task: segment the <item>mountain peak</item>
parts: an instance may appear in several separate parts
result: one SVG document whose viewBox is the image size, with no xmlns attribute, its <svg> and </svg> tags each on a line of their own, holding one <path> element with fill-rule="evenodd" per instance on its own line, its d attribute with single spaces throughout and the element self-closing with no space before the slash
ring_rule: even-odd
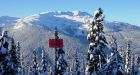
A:
<svg viewBox="0 0 140 75">
<path fill-rule="evenodd" d="M 69 11 L 49 11 L 40 13 L 40 15 L 47 14 L 52 16 L 53 14 L 53 16 L 56 15 L 57 16 L 58 15 L 62 15 L 75 16 L 92 16 L 86 12 L 82 12 L 77 10 L 75 10 L 71 12 Z"/>
</svg>

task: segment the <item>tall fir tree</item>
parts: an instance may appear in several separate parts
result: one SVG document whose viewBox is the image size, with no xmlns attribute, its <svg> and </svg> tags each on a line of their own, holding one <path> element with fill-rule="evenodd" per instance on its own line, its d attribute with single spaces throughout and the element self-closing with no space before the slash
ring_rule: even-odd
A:
<svg viewBox="0 0 140 75">
<path fill-rule="evenodd" d="M 23 60 L 22 62 L 23 59 L 21 58 L 24 58 L 20 56 L 22 56 L 20 51 L 21 49 L 20 44 L 21 43 L 17 42 L 16 51 L 17 58 L 17 62 L 18 74 L 20 74 L 24 75 L 24 70 L 22 64 Z"/>
<path fill-rule="evenodd" d="M 1 75 L 8 75 L 9 74 L 14 75 L 15 74 L 14 72 L 13 61 L 12 63 L 10 55 L 8 51 L 10 50 L 8 50 L 9 44 L 9 42 L 8 31 L 3 31 L 2 36 L 0 38 L 0 63 L 1 71 Z"/>
<path fill-rule="evenodd" d="M 82 74 L 83 75 L 85 75 L 85 71 L 86 65 L 85 64 L 85 60 L 83 58 L 83 64 L 82 62 L 83 66 L 82 71 L 83 69 Z"/>
<path fill-rule="evenodd" d="M 37 57 L 36 54 L 37 56 L 36 51 L 34 48 L 33 55 L 33 64 L 31 70 L 31 75 L 39 75 L 39 69 L 38 71 L 39 67 L 38 69 Z"/>
<path fill-rule="evenodd" d="M 44 47 L 42 47 L 42 58 L 41 65 L 40 69 L 41 75 L 48 75 L 48 72 L 46 71 L 48 71 L 47 68 L 46 53 Z"/>
<path fill-rule="evenodd" d="M 118 46 L 116 38 L 113 36 L 112 35 L 113 40 L 111 44 L 111 48 L 112 52 L 111 51 L 110 61 L 106 64 L 104 68 L 102 68 L 101 73 L 102 74 L 103 74 L 110 75 L 108 74 L 113 75 L 124 75 L 125 71 L 123 59 L 120 54 L 118 50 Z"/>
<path fill-rule="evenodd" d="M 70 63 L 67 63 L 67 73 L 64 75 L 73 75 L 73 71 L 71 67 Z"/>
<path fill-rule="evenodd" d="M 11 38 L 11 47 L 9 51 L 9 52 L 11 56 L 11 61 L 13 62 L 14 72 L 16 75 L 18 72 L 18 62 L 17 57 L 16 53 L 17 55 L 16 49 L 16 45 L 14 39 L 15 38 Z"/>
<path fill-rule="evenodd" d="M 49 64 L 48 66 L 48 75 L 53 75 L 53 71 L 51 66 Z"/>
<path fill-rule="evenodd" d="M 87 58 L 88 62 L 86 68 L 86 75 L 88 75 L 97 74 L 97 73 L 102 66 L 106 63 L 106 59 L 105 48 L 107 47 L 107 43 L 106 39 L 104 35 L 103 29 L 103 25 L 102 23 L 104 19 L 103 10 L 100 8 L 96 10 L 94 14 L 94 19 L 90 27 L 91 27 L 90 30 L 89 35 L 88 33 L 87 38 L 90 42 L 88 52 L 88 56 Z"/>
<path fill-rule="evenodd" d="M 74 69 L 74 75 L 80 75 L 80 61 L 79 63 L 77 52 L 76 52 L 75 56 Z"/>
<path fill-rule="evenodd" d="M 132 67 L 131 60 L 132 60 L 131 55 L 130 42 L 128 42 L 126 52 L 126 60 L 125 67 L 125 71 L 127 75 L 131 75 L 131 70 L 132 72 L 131 65 Z"/>
<path fill-rule="evenodd" d="M 140 75 L 140 56 L 139 54 L 137 58 L 138 70 L 138 75 Z"/>
<path fill-rule="evenodd" d="M 23 54 L 21 52 L 21 57 L 20 61 L 21 65 L 21 71 L 20 69 L 21 75 L 25 75 L 25 64 Z"/>
<path fill-rule="evenodd" d="M 64 58 L 64 54 L 65 54 L 64 50 L 62 48 L 58 48 L 60 49 L 57 49 L 57 57 L 58 55 L 57 59 L 56 70 L 56 75 L 62 75 L 66 74 L 67 68 L 67 63 Z"/>
<path fill-rule="evenodd" d="M 55 34 L 54 32 L 55 37 L 55 75 L 65 75 L 67 71 L 67 63 L 65 59 L 64 58 L 65 53 L 63 49 L 64 48 L 59 48 L 56 46 L 57 44 L 57 40 L 59 40 L 58 31 L 56 27 L 55 29 Z"/>
<path fill-rule="evenodd" d="M 132 64 L 132 70 L 131 75 L 138 75 L 138 68 L 137 57 L 134 53 L 133 55 Z"/>
</svg>

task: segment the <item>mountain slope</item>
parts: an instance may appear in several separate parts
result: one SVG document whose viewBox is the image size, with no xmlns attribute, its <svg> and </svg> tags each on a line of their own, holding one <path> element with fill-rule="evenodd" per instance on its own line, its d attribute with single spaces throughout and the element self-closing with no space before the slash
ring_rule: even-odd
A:
<svg viewBox="0 0 140 75">
<path fill-rule="evenodd" d="M 85 58 L 87 52 L 88 42 L 86 38 L 86 36 L 89 30 L 88 26 L 86 23 L 89 19 L 90 21 L 92 20 L 92 16 L 89 14 L 85 12 L 76 11 L 72 12 L 62 12 L 58 11 L 60 12 L 48 12 L 37 14 L 16 20 L 16 22 L 14 26 L 4 26 L 4 30 L 6 30 L 10 31 L 9 35 L 15 37 L 16 40 L 21 42 L 22 50 L 22 52 L 27 62 L 30 58 L 31 59 L 33 49 L 38 49 L 38 58 L 40 59 L 41 50 L 40 49 L 41 46 L 45 46 L 48 57 L 49 62 L 52 64 L 52 61 L 54 61 L 54 50 L 49 48 L 48 47 L 48 40 L 51 38 L 53 38 L 54 32 L 54 28 L 57 27 L 60 34 L 60 37 L 64 39 L 64 49 L 66 53 L 66 57 L 67 61 L 72 61 L 73 59 L 73 55 L 74 55 L 76 50 L 77 50 L 79 54 L 78 54 L 81 59 Z M 133 41 L 132 46 L 133 51 L 138 52 L 139 52 L 140 46 L 139 44 L 140 38 L 139 32 L 140 34 L 140 27 L 135 26 L 127 23 L 117 22 L 116 21 L 114 22 L 105 21 L 104 24 L 106 36 L 109 42 L 110 40 L 110 35 L 114 35 L 116 37 L 119 44 L 119 46 L 125 46 L 127 40 L 131 40 Z"/>
</svg>

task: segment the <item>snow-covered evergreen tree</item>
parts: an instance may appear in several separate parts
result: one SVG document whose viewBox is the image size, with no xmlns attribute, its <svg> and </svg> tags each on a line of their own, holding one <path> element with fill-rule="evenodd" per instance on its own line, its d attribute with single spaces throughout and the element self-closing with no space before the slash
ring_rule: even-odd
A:
<svg viewBox="0 0 140 75">
<path fill-rule="evenodd" d="M 78 59 L 77 53 L 77 51 L 75 55 L 74 66 L 74 75 L 80 75 L 80 63 Z"/>
<path fill-rule="evenodd" d="M 94 19 L 91 25 L 90 31 L 88 35 L 87 34 L 87 38 L 90 42 L 88 52 L 88 58 L 87 56 L 88 63 L 86 69 L 86 74 L 88 75 L 97 74 L 97 73 L 101 67 L 105 64 L 106 64 L 106 58 L 105 49 L 107 46 L 106 38 L 105 38 L 103 30 L 103 25 L 102 23 L 104 19 L 103 10 L 100 8 L 96 10 L 94 14 Z"/>
<path fill-rule="evenodd" d="M 131 65 L 132 67 L 131 61 L 132 57 L 131 59 L 131 54 L 130 43 L 128 41 L 126 52 L 126 57 L 125 70 L 126 74 L 131 75 L 131 70 L 132 72 Z"/>
<path fill-rule="evenodd" d="M 73 71 L 70 64 L 68 62 L 67 67 L 67 71 L 65 75 L 73 75 Z"/>
<path fill-rule="evenodd" d="M 131 75 L 137 75 L 138 73 L 138 66 L 137 59 L 136 55 L 133 54 L 132 65 L 132 70 Z"/>
<path fill-rule="evenodd" d="M 83 64 L 82 62 L 83 66 L 82 71 L 82 75 L 85 75 L 85 71 L 86 65 L 85 64 L 85 60 L 83 58 Z"/>
<path fill-rule="evenodd" d="M 17 58 L 17 62 L 18 74 L 20 74 L 24 75 L 24 66 L 22 65 L 23 61 L 23 54 L 22 56 L 20 50 L 21 46 L 20 48 L 20 44 L 21 43 L 17 42 L 16 51 Z"/>
<path fill-rule="evenodd" d="M 31 69 L 31 75 L 39 75 L 39 71 L 38 68 L 39 70 L 37 60 L 36 54 L 37 56 L 36 51 L 35 49 L 33 52 L 34 57 L 33 55 L 33 65 Z"/>
<path fill-rule="evenodd" d="M 65 53 L 63 49 L 62 48 L 58 48 L 57 51 L 57 57 L 58 55 L 57 59 L 56 72 L 56 74 L 54 75 L 65 75 L 66 73 L 67 66 L 67 62 L 65 61 L 64 56 Z"/>
<path fill-rule="evenodd" d="M 18 61 L 17 57 L 16 53 L 17 55 L 16 49 L 16 45 L 14 39 L 15 38 L 11 38 L 11 47 L 9 51 L 9 52 L 11 56 L 11 60 L 13 63 L 14 71 L 13 71 L 16 75 L 18 72 Z"/>
<path fill-rule="evenodd" d="M 44 75 L 48 75 L 48 74 L 47 70 L 48 72 L 47 67 L 46 55 L 44 47 L 42 47 L 42 58 L 40 70 L 41 73 L 39 74 Z"/>
<path fill-rule="evenodd" d="M 138 74 L 136 75 L 140 75 L 140 56 L 137 57 L 137 58 L 138 70 Z"/>
<path fill-rule="evenodd" d="M 108 74 L 113 75 L 124 75 L 125 71 L 123 59 L 120 54 L 118 50 L 118 45 L 115 37 L 113 36 L 112 35 L 113 40 L 111 44 L 111 48 L 112 52 L 111 54 L 109 64 L 108 62 L 105 66 L 105 68 L 102 68 L 101 73 L 103 73 L 107 75 L 110 75 Z"/>
<path fill-rule="evenodd" d="M 49 64 L 47 68 L 48 68 L 48 75 L 52 75 L 53 73 L 53 72 L 52 68 Z"/>
<path fill-rule="evenodd" d="M 21 67 L 21 71 L 20 69 L 21 75 L 25 75 L 25 64 L 23 54 L 21 52 L 21 61 L 20 59 Z"/>
<path fill-rule="evenodd" d="M 11 75 L 15 74 L 14 71 L 13 62 L 11 60 L 10 54 L 8 52 L 9 42 L 8 31 L 3 31 L 2 36 L 0 36 L 0 65 L 1 69 L 0 67 L 1 71 L 1 74 L 4 75 L 11 74 Z"/>
<path fill-rule="evenodd" d="M 65 75 L 67 72 L 67 63 L 64 58 L 65 53 L 63 49 L 64 48 L 61 48 L 55 47 L 55 75 Z M 58 40 L 59 38 L 57 28 L 55 30 L 55 34 L 54 32 L 55 36 L 55 40 Z M 55 41 L 55 43 L 56 43 L 56 42 Z"/>
</svg>

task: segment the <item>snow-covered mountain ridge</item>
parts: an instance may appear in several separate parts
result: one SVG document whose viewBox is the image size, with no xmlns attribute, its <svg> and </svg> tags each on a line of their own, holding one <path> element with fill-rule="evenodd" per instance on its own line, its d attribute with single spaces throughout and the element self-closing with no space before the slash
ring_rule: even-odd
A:
<svg viewBox="0 0 140 75">
<path fill-rule="evenodd" d="M 33 25 L 48 26 L 46 27 L 53 29 L 51 28 L 57 25 L 59 29 L 60 28 L 61 28 L 66 25 L 65 24 L 68 26 L 67 27 L 71 26 L 75 26 L 75 28 L 78 27 L 80 29 L 84 28 L 88 30 L 88 27 L 86 23 L 89 19 L 90 22 L 92 19 L 92 15 L 89 14 L 85 12 L 77 11 L 71 11 L 73 12 L 67 11 L 64 12 L 60 11 L 54 11 L 50 12 L 45 12 L 37 14 L 32 15 L 24 18 L 18 19 L 20 18 L 12 17 L 4 16 L 0 17 L 0 26 L 8 25 L 9 23 L 9 25 L 12 24 L 12 25 L 15 24 L 16 24 L 15 29 L 17 29 L 23 26 L 24 25 Z M 105 28 L 106 28 L 110 30 L 127 30 L 125 29 L 131 30 L 133 29 L 140 30 L 140 27 L 136 26 L 126 23 L 115 21 L 107 21 L 103 22 L 105 23 Z M 71 22 L 72 21 L 74 22 Z M 69 23 L 71 24 L 68 24 Z M 60 27 L 59 26 L 62 26 Z"/>
<path fill-rule="evenodd" d="M 85 12 L 76 11 L 70 12 L 64 12 L 58 11 L 56 12 L 46 12 L 38 14 L 33 14 L 35 15 L 30 16 L 20 19 L 18 19 L 14 28 L 15 29 L 19 29 L 17 28 L 23 27 L 27 25 L 33 25 L 44 26 L 50 29 L 54 29 L 55 27 L 59 27 L 58 28 L 60 31 L 61 32 L 69 35 L 70 34 L 77 36 L 85 36 L 88 30 L 89 30 L 87 22 L 92 20 L 92 16 L 89 14 Z M 140 30 L 140 27 L 136 26 L 126 23 L 114 21 L 111 22 L 107 21 L 106 21 L 104 22 L 105 26 L 105 30 L 108 31 L 118 31 L 135 30 Z"/>
<path fill-rule="evenodd" d="M 37 14 L 32 15 L 24 18 L 17 18 L 9 17 L 8 19 L 8 15 L 6 18 L 0 18 L 0 24 L 4 24 L 0 26 L 3 26 L 7 24 L 7 19 L 9 25 L 13 24 L 15 24 L 12 29 L 15 30 L 20 30 L 25 28 L 29 26 L 36 26 L 48 29 L 52 31 L 56 27 L 58 28 L 59 32 L 65 35 L 70 36 L 83 37 L 85 38 L 89 30 L 89 28 L 88 24 L 91 23 L 92 19 L 92 15 L 89 14 L 85 12 L 77 11 L 70 12 L 68 11 L 63 12 L 61 11 L 54 11 L 50 12 L 45 12 Z M 132 33 L 136 34 L 136 36 L 128 36 L 127 39 L 130 38 L 132 38 L 131 39 L 136 37 L 139 38 L 139 36 L 137 35 L 140 31 L 140 27 L 126 23 L 115 21 L 109 21 L 105 20 L 104 23 L 104 28 L 105 32 L 110 34 L 111 33 L 117 33 L 117 36 L 116 37 L 126 38 L 126 36 L 131 34 Z M 118 33 L 116 32 L 120 32 Z M 127 35 L 125 35 L 126 33 Z M 9 23 L 10 21 L 10 24 Z"/>
<path fill-rule="evenodd" d="M 72 12 L 63 12 L 57 11 L 59 12 L 45 12 L 38 14 L 36 14 L 23 18 L 13 20 L 15 25 L 11 26 L 6 26 L 4 25 L 2 26 L 4 30 L 8 30 L 10 35 L 14 37 L 16 41 L 20 41 L 21 43 L 21 51 L 27 60 L 28 61 L 32 55 L 33 48 L 34 49 L 38 49 L 38 51 L 39 59 L 41 56 L 41 51 L 39 51 L 41 47 L 41 46 L 45 46 L 45 47 L 47 54 L 47 58 L 49 61 L 49 62 L 53 61 L 54 56 L 51 56 L 54 54 L 54 50 L 48 48 L 48 40 L 51 38 L 53 38 L 54 32 L 54 28 L 57 27 L 59 32 L 60 37 L 64 39 L 64 49 L 66 53 L 66 59 L 67 57 L 68 61 L 72 61 L 72 58 L 75 53 L 75 50 L 77 50 L 79 54 L 77 55 L 82 56 L 79 58 L 81 58 L 85 57 L 87 50 L 87 42 L 88 42 L 86 38 L 87 34 L 89 31 L 88 24 L 87 24 L 89 19 L 89 23 L 92 19 L 92 16 L 89 14 L 85 12 L 76 11 Z M 108 35 L 112 34 L 115 35 L 120 46 L 124 45 L 125 47 L 127 39 L 128 40 L 132 40 L 133 41 L 132 45 L 133 43 L 132 49 L 135 51 L 139 52 L 140 46 L 140 34 L 139 36 L 140 31 L 140 27 L 121 22 L 113 21 L 105 21 L 104 24 L 105 29 L 105 33 L 110 34 Z M 7 22 L 4 22 L 5 20 L 1 23 L 5 24 Z M 1 22 L 1 17 L 0 20 Z"/>
</svg>

